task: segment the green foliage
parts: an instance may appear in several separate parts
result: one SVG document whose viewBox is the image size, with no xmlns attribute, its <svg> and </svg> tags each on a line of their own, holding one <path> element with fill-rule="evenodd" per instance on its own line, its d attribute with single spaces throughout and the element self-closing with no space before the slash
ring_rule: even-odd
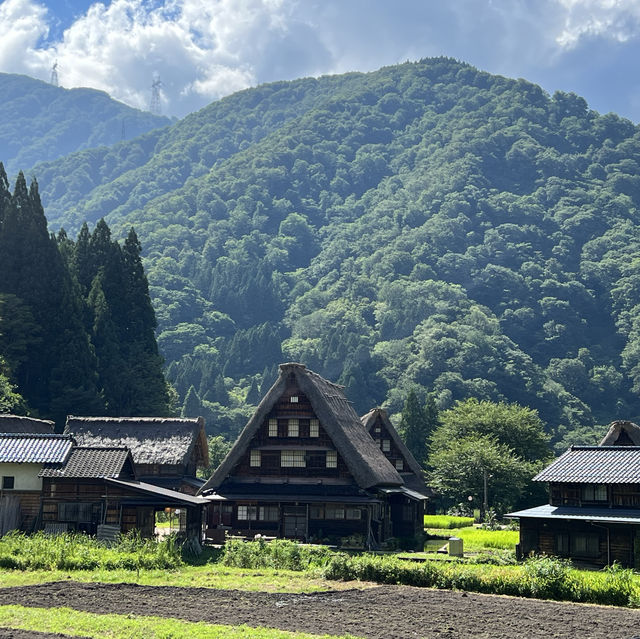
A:
<svg viewBox="0 0 640 639">
<path fill-rule="evenodd" d="M 267 542 L 261 539 L 249 542 L 238 540 L 229 541 L 225 544 L 221 561 L 224 565 L 245 568 L 273 568 L 300 571 L 324 566 L 332 557 L 332 553 L 327 546 L 304 546 L 292 541 L 280 539 Z"/>
<path fill-rule="evenodd" d="M 424 515 L 424 524 L 425 528 L 450 529 L 455 528 L 468 527 L 473 525 L 474 521 L 473 517 L 450 516 L 446 515 Z"/>
<path fill-rule="evenodd" d="M 175 568 L 182 564 L 181 550 L 174 537 L 169 536 L 161 541 L 141 539 L 139 535 L 133 534 L 122 536 L 116 544 L 108 546 L 86 535 L 66 533 L 53 536 L 39 532 L 32 535 L 27 535 L 13 531 L 0 539 L 0 567 L 4 569 L 33 570 L 93 570 L 97 569 L 112 570 L 166 569 Z"/>
<path fill-rule="evenodd" d="M 226 439 L 221 435 L 208 437 L 209 465 L 206 469 L 198 471 L 198 476 L 204 479 L 208 479 L 221 463 L 233 446 L 233 442 Z"/>
<path fill-rule="evenodd" d="M 403 407 L 398 431 L 407 447 L 414 456 L 421 467 L 425 467 L 429 451 L 430 437 L 438 425 L 438 410 L 432 396 L 428 396 L 426 404 L 422 407 L 414 389 L 410 389 Z"/>
<path fill-rule="evenodd" d="M 411 388 L 422 398 L 431 391 L 440 410 L 468 397 L 535 407 L 552 434 L 609 422 L 614 417 L 640 415 L 639 237 L 640 145 L 635 125 L 612 114 L 598 115 L 578 96 L 559 92 L 551 96 L 529 82 L 493 76 L 451 59 L 436 58 L 384 68 L 376 72 L 275 83 L 228 96 L 168 128 L 110 148 L 80 152 L 38 167 L 49 214 L 75 232 L 85 218 L 93 223 L 104 216 L 120 236 L 134 223 L 143 239 L 151 292 L 156 307 L 161 348 L 183 403 L 190 386 L 213 405 L 207 422 L 211 431 L 235 434 L 242 420 L 241 407 L 232 399 L 206 398 L 217 376 L 223 376 L 227 391 L 265 385 L 264 371 L 283 358 L 301 361 L 314 370 L 345 385 L 359 412 L 383 404 L 396 419 Z"/>
</svg>

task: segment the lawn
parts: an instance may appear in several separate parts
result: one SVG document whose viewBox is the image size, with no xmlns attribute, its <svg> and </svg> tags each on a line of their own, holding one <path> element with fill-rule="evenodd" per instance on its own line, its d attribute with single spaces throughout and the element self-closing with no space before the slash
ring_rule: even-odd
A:
<svg viewBox="0 0 640 639">
<path fill-rule="evenodd" d="M 479 552 L 491 550 L 515 550 L 515 546 L 519 540 L 519 535 L 518 531 L 506 530 L 490 530 L 473 527 L 466 527 L 462 528 L 427 528 L 426 531 L 429 535 L 448 538 L 453 536 L 462 538 L 465 552 Z"/>
</svg>

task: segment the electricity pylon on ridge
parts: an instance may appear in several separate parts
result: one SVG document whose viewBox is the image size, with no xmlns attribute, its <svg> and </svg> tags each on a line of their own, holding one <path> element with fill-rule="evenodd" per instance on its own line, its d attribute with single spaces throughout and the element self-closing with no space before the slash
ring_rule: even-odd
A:
<svg viewBox="0 0 640 639">
<path fill-rule="evenodd" d="M 152 114 L 157 115 L 161 115 L 160 90 L 163 85 L 160 79 L 158 74 L 154 74 L 152 83 L 151 88 L 151 95 L 150 106 L 149 110 Z"/>
<path fill-rule="evenodd" d="M 53 65 L 51 71 L 50 84 L 57 87 L 59 84 L 57 68 L 58 68 L 58 64 L 57 60 L 56 60 Z"/>
</svg>

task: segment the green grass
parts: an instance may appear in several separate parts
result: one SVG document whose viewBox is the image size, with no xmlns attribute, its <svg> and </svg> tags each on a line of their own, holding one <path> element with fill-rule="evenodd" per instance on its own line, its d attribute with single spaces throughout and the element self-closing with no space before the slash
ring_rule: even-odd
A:
<svg viewBox="0 0 640 639">
<path fill-rule="evenodd" d="M 0 628 L 22 629 L 30 631 L 38 631 L 103 639 L 189 639 L 317 639 L 337 639 L 330 635 L 313 635 L 308 633 L 284 631 L 266 628 L 253 628 L 245 625 L 240 626 L 217 625 L 148 616 L 137 616 L 109 614 L 105 615 L 76 611 L 69 608 L 30 608 L 12 605 L 13 606 L 0 606 Z M 350 636 L 341 635 L 342 639 Z"/>
<path fill-rule="evenodd" d="M 443 515 L 424 515 L 424 528 L 445 529 L 449 529 L 467 527 L 472 526 L 474 522 L 474 517 L 467 517 Z"/>
<path fill-rule="evenodd" d="M 426 532 L 431 535 L 446 537 L 456 536 L 462 539 L 465 552 L 478 552 L 497 549 L 514 550 L 519 540 L 519 531 L 499 530 L 494 531 L 477 528 L 468 528 L 446 529 L 428 528 Z"/>
</svg>

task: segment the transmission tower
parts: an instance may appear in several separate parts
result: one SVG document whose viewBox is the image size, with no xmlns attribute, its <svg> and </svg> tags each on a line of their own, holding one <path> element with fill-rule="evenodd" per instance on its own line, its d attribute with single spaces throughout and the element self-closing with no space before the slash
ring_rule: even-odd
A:
<svg viewBox="0 0 640 639">
<path fill-rule="evenodd" d="M 157 74 L 154 74 L 152 83 L 151 88 L 151 95 L 150 106 L 149 111 L 153 114 L 157 115 L 161 115 L 160 90 L 162 86 L 162 82 Z"/>
<path fill-rule="evenodd" d="M 55 61 L 52 67 L 51 72 L 50 84 L 54 86 L 59 86 L 58 73 L 57 71 L 58 65 L 57 61 Z"/>
</svg>

